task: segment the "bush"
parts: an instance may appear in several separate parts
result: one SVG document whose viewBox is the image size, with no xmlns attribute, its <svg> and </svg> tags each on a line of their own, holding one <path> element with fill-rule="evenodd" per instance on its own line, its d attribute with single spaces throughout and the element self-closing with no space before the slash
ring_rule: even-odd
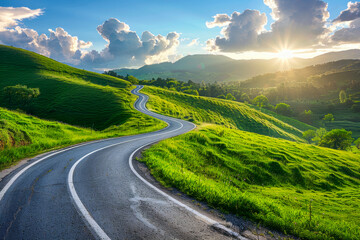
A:
<svg viewBox="0 0 360 240">
<path fill-rule="evenodd" d="M 242 102 L 249 103 L 251 100 L 247 93 L 243 93 L 241 96 L 241 98 L 240 98 Z"/>
<path fill-rule="evenodd" d="M 5 97 L 8 101 L 9 105 L 17 105 L 21 104 L 24 105 L 28 105 L 32 99 L 37 97 L 41 94 L 39 88 L 29 88 L 25 85 L 16 85 L 14 86 L 8 86 L 3 89 Z"/>
<path fill-rule="evenodd" d="M 325 135 L 321 141 L 320 140 L 319 146 L 321 146 L 335 149 L 344 150 L 348 149 L 351 145 L 354 139 L 351 137 L 352 133 L 351 131 L 347 131 L 344 129 L 333 129 Z"/>
<path fill-rule="evenodd" d="M 312 139 L 316 137 L 316 132 L 313 130 L 308 130 L 304 132 L 303 133 L 303 138 L 306 139 L 310 144 L 312 140 Z"/>
<path fill-rule="evenodd" d="M 333 114 L 329 113 L 330 114 L 325 115 L 323 118 L 324 121 L 330 122 L 335 120 Z"/>
<path fill-rule="evenodd" d="M 253 104 L 261 108 L 262 107 L 267 107 L 269 103 L 269 102 L 266 96 L 262 95 L 260 95 L 256 97 L 253 100 Z"/>
<path fill-rule="evenodd" d="M 339 97 L 340 103 L 345 103 L 346 99 L 347 99 L 346 92 L 343 90 L 341 90 L 339 94 Z"/>
<path fill-rule="evenodd" d="M 315 137 L 311 140 L 314 142 L 318 145 L 326 134 L 327 134 L 327 130 L 324 128 L 318 128 L 320 129 L 316 130 Z"/>
<path fill-rule="evenodd" d="M 197 90 L 191 89 L 187 89 L 182 92 L 184 93 L 193 95 L 198 96 L 199 96 L 199 94 Z"/>
<path fill-rule="evenodd" d="M 131 75 L 127 76 L 127 77 L 126 81 L 127 80 L 133 84 L 138 84 L 139 82 L 139 80 L 135 77 Z"/>
<path fill-rule="evenodd" d="M 360 136 L 354 143 L 357 148 L 360 149 Z"/>
<path fill-rule="evenodd" d="M 292 111 L 290 105 L 289 105 L 285 103 L 278 103 L 275 108 L 275 111 L 279 114 L 287 116 L 291 116 L 292 115 Z"/>
<path fill-rule="evenodd" d="M 230 93 L 229 92 L 226 96 L 226 99 L 229 100 L 235 101 L 237 99 Z"/>
<path fill-rule="evenodd" d="M 305 109 L 304 112 L 303 111 L 300 115 L 301 122 L 302 121 L 306 123 L 311 124 L 312 122 L 313 114 L 311 110 L 306 111 Z"/>
</svg>

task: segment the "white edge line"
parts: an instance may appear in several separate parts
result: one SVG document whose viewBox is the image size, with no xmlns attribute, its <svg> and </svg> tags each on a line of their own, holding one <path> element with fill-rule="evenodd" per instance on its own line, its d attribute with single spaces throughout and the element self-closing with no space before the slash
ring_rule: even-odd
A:
<svg viewBox="0 0 360 240">
<path fill-rule="evenodd" d="M 80 199 L 76 191 L 73 180 L 75 170 L 78 164 L 87 157 L 96 152 L 115 146 L 134 141 L 138 141 L 138 140 L 162 135 L 171 133 L 183 128 L 183 124 L 175 119 L 171 119 L 176 122 L 180 123 L 180 127 L 167 132 L 139 138 L 126 141 L 106 146 L 95 150 L 85 155 L 75 162 L 71 168 L 68 175 L 68 188 L 72 197 L 75 206 L 83 218 L 93 234 L 100 239 L 104 239 L 109 240 L 110 238 L 104 231 L 97 223 L 86 208 Z M 195 125 L 191 130 L 197 126 Z M 133 156 L 134 152 L 132 155 Z"/>
<path fill-rule="evenodd" d="M 117 137 L 104 139 L 96 140 L 84 143 L 80 143 L 75 145 L 76 146 L 68 147 L 65 149 L 60 150 L 56 150 L 52 153 L 44 157 L 39 159 L 28 165 L 22 169 L 11 178 L 0 191 L 0 203 L 6 193 L 14 182 L 26 171 L 33 166 L 39 163 L 48 158 L 60 153 L 80 147 L 85 146 L 91 144 L 97 143 L 123 137 L 126 137 L 124 136 L 120 136 L 122 137 Z M 161 131 L 169 127 L 169 123 L 167 127 L 159 130 L 157 131 Z M 138 101 L 139 98 L 138 98 L 134 104 Z M 137 89 L 133 89 L 132 91 L 136 90 Z M 36 156 L 33 158 L 32 159 L 36 158 Z M 3 177 L 2 182 L 4 179 Z M 140 87 L 139 90 L 141 89 Z"/>
<path fill-rule="evenodd" d="M 247 240 L 247 238 L 245 238 L 236 232 L 224 226 L 218 222 L 208 217 L 194 209 L 176 199 L 172 197 L 155 186 L 153 185 L 142 177 L 135 169 L 132 162 L 135 154 L 136 153 L 141 149 L 158 141 L 153 141 L 155 142 L 145 144 L 134 151 L 129 158 L 129 164 L 132 171 L 140 180 L 151 188 L 171 201 L 179 206 L 184 208 L 195 215 L 203 221 L 211 225 L 221 229 L 227 232 L 230 236 L 235 237 L 242 240 Z M 194 128 L 190 130 L 190 131 L 194 129 Z"/>
</svg>

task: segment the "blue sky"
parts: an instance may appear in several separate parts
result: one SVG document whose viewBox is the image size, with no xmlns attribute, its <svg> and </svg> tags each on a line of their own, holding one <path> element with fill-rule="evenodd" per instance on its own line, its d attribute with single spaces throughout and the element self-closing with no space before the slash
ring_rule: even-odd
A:
<svg viewBox="0 0 360 240">
<path fill-rule="evenodd" d="M 117 1 L 113 0 L 103 0 L 99 1 L 89 0 L 67 0 L 55 1 L 33 0 L 1 0 L 0 7 L 26 7 L 32 10 L 37 9 L 42 9 L 42 14 L 31 18 L 24 18 L 18 21 L 18 27 L 36 30 L 39 34 L 49 34 L 48 29 L 55 30 L 58 26 L 65 30 L 68 34 L 86 42 L 90 41 L 93 45 L 85 50 L 87 51 L 96 50 L 100 53 L 108 43 L 97 31 L 96 28 L 110 18 L 114 18 L 129 25 L 131 31 L 135 31 L 140 38 L 143 31 L 149 31 L 155 35 L 167 36 L 168 33 L 175 32 L 179 33 L 179 44 L 175 44 L 177 56 L 199 53 L 208 53 L 205 47 L 207 41 L 221 35 L 221 27 L 208 28 L 205 22 L 211 22 L 216 14 L 226 14 L 230 15 L 235 11 L 242 13 L 247 9 L 255 10 L 266 14 L 267 22 L 264 29 L 271 32 L 271 24 L 275 21 L 271 16 L 272 9 L 264 3 L 264 0 L 232 1 L 195 1 L 185 0 L 181 1 L 165 0 Z M 219 43 L 212 43 L 217 49 L 216 54 L 226 54 L 240 59 L 247 51 L 270 52 L 248 47 L 229 47 L 229 41 L 226 46 Z M 347 8 L 348 1 L 340 0 L 324 0 L 328 5 L 330 16 L 327 20 L 328 24 Z M 198 39 L 199 45 L 187 46 L 193 39 Z M 142 65 L 142 61 L 137 61 L 134 65 Z M 308 2 L 323 1 L 319 0 L 303 0 Z M 262 58 L 262 54 L 256 54 L 256 58 Z M 6 39 L 2 41 L 0 34 L 0 41 L 6 44 Z M 288 0 L 298 2 L 302 0 Z M 242 28 L 237 31 L 246 31 Z M 130 62 L 124 65 L 131 65 Z M 276 2 L 278 0 L 268 0 Z M 229 35 L 231 29 L 228 29 Z"/>
<path fill-rule="evenodd" d="M 31 9 L 44 9 L 43 15 L 33 19 L 27 19 L 23 21 L 24 26 L 37 30 L 40 33 L 47 33 L 49 28 L 54 29 L 57 27 L 62 27 L 72 35 L 75 35 L 86 41 L 92 41 L 96 49 L 100 50 L 106 42 L 96 31 L 96 27 L 111 17 L 116 18 L 130 25 L 131 30 L 141 33 L 147 30 L 155 34 L 160 34 L 165 35 L 169 32 L 174 31 L 181 33 L 181 38 L 200 38 L 203 42 L 219 33 L 218 29 L 208 29 L 205 24 L 206 21 L 211 21 L 213 16 L 218 13 L 226 13 L 230 14 L 235 11 L 242 11 L 246 9 L 257 9 L 268 14 L 272 11 L 264 4 L 262 0 L 240 1 L 196 1 L 186 0 L 182 1 L 168 0 L 154 0 L 128 1 L 106 0 L 97 1 L 93 0 L 84 1 L 80 0 L 42 1 L 44 0 L 3 0 L 1 6 L 16 7 L 21 7 L 25 6 Z M 345 1 L 342 7 L 347 6 Z"/>
</svg>

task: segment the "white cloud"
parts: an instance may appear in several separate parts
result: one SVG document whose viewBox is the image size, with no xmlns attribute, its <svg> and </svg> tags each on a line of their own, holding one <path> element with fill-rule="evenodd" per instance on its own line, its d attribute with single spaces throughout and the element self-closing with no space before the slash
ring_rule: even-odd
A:
<svg viewBox="0 0 360 240">
<path fill-rule="evenodd" d="M 101 25 L 97 27 L 97 30 L 104 40 L 108 43 L 103 50 L 99 51 L 94 50 L 90 51 L 84 50 L 90 47 L 93 43 L 83 41 L 65 31 L 63 28 L 59 27 L 54 30 L 49 29 L 49 35 L 43 34 L 39 35 L 35 30 L 18 26 L 21 20 L 27 18 L 35 17 L 43 13 L 40 9 L 33 10 L 26 8 L 4 8 L 0 7 L 0 43 L 2 44 L 15 46 L 36 52 L 62 62 L 68 63 L 89 69 L 102 68 L 113 68 L 127 66 L 137 66 L 171 60 L 176 58 L 176 51 L 180 42 L 179 40 L 180 34 L 172 31 L 165 36 L 159 35 L 155 36 L 151 32 L 147 31 L 143 32 L 140 39 L 136 32 L 130 30 L 130 26 L 114 18 L 110 18 Z"/>
<path fill-rule="evenodd" d="M 89 47 L 93 44 L 90 42 L 85 42 L 81 40 L 78 40 L 78 38 L 69 34 L 62 28 L 56 28 L 55 32 L 54 30 L 49 29 L 49 36 L 43 34 L 39 35 L 36 31 L 32 29 L 22 28 L 18 26 L 13 29 L 8 29 L 0 32 L 0 41 L 2 44 L 15 46 L 36 52 L 59 61 L 65 62 L 73 64 L 80 64 L 81 50 Z"/>
<path fill-rule="evenodd" d="M 171 56 L 175 54 L 177 48 L 180 42 L 179 40 L 180 34 L 173 32 L 170 33 L 166 36 L 158 35 L 156 36 L 148 31 L 143 32 L 140 39 L 136 32 L 130 30 L 130 27 L 126 24 L 114 18 L 111 18 L 98 27 L 97 29 L 100 34 L 109 44 L 100 52 L 94 51 L 84 54 L 83 59 L 83 64 L 88 65 L 93 65 L 104 68 L 118 67 L 122 65 L 131 66 L 143 65 L 144 63 L 149 64 L 157 63 L 170 60 Z"/>
<path fill-rule="evenodd" d="M 194 39 L 189 43 L 186 45 L 190 47 L 192 46 L 196 46 L 199 45 L 199 38 L 195 38 L 197 39 Z"/>
<path fill-rule="evenodd" d="M 36 9 L 32 10 L 26 7 L 12 8 L 14 7 L 0 7 L 0 31 L 2 31 L 8 28 L 12 27 L 16 27 L 21 20 L 38 16 L 42 14 L 44 12 L 40 9 Z"/>
<path fill-rule="evenodd" d="M 329 31 L 326 26 L 329 13 L 327 10 L 327 3 L 321 0 L 264 0 L 264 3 L 272 9 L 271 17 L 276 21 L 271 25 L 270 31 L 265 31 L 264 27 L 267 23 L 267 18 L 265 14 L 255 10 L 246 10 L 242 13 L 234 12 L 229 19 L 229 23 L 222 28 L 221 33 L 223 37 L 218 37 L 208 40 L 207 45 L 208 49 L 213 50 L 219 50 L 225 52 L 263 51 L 273 51 L 277 49 L 288 47 L 294 49 L 313 47 L 317 45 Z M 216 18 L 211 26 L 221 26 L 217 23 Z"/>
<path fill-rule="evenodd" d="M 348 8 L 340 13 L 340 15 L 332 22 L 337 23 L 338 23 L 350 21 L 354 20 L 360 17 L 360 2 L 349 2 L 347 6 Z"/>
<path fill-rule="evenodd" d="M 231 18 L 226 14 L 217 14 L 213 17 L 214 19 L 214 21 L 210 22 L 206 22 L 206 26 L 209 28 L 220 27 L 222 27 L 229 24 L 231 22 Z"/>
<path fill-rule="evenodd" d="M 264 27 L 267 23 L 267 18 L 264 12 L 261 14 L 258 10 L 245 10 L 243 13 L 235 12 L 229 18 L 229 23 L 223 28 L 221 32 L 224 37 L 216 37 L 216 39 L 211 39 L 207 41 L 207 45 L 209 50 L 218 50 L 226 52 L 233 52 L 256 48 L 257 43 L 259 34 L 264 30 Z"/>
</svg>

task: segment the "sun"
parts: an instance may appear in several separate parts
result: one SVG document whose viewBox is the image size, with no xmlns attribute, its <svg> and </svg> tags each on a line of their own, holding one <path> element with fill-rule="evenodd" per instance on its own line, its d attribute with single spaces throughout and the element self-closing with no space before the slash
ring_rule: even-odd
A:
<svg viewBox="0 0 360 240">
<path fill-rule="evenodd" d="M 277 53 L 277 57 L 280 59 L 285 61 L 290 59 L 294 57 L 293 54 L 294 53 L 290 50 L 285 49 L 285 50 L 280 51 Z"/>
</svg>

